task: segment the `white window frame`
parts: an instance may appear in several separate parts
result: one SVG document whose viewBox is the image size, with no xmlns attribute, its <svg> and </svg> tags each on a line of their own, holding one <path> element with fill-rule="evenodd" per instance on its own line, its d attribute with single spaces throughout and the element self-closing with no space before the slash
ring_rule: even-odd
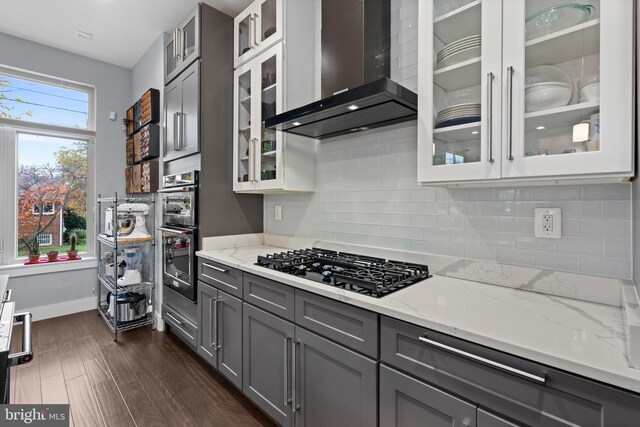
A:
<svg viewBox="0 0 640 427">
<path fill-rule="evenodd" d="M 95 153 L 96 149 L 95 114 L 95 86 L 79 83 L 5 66 L 0 66 L 0 73 L 52 85 L 64 87 L 87 92 L 89 96 L 89 118 L 88 123 L 89 129 L 82 129 L 32 122 L 21 120 L 0 118 L 0 182 L 6 185 L 0 185 L 0 206 L 7 206 L 9 209 L 0 209 L 0 265 L 22 264 L 26 257 L 18 257 L 17 244 L 18 217 L 17 212 L 18 188 L 17 177 L 18 151 L 18 137 L 21 133 L 82 140 L 87 141 L 87 215 L 86 219 L 87 245 L 87 250 L 84 254 L 91 256 L 95 255 L 95 231 L 96 165 Z"/>
<path fill-rule="evenodd" d="M 44 206 L 48 204 L 51 204 L 51 210 L 49 211 L 45 210 L 42 214 L 43 215 L 53 215 L 56 213 L 55 206 L 55 202 L 44 202 L 43 205 Z M 34 215 L 38 215 L 40 211 L 36 211 L 36 210 L 37 205 L 35 203 L 32 208 L 32 214 Z"/>
<path fill-rule="evenodd" d="M 51 233 L 40 233 L 37 238 L 39 246 L 52 246 L 53 244 L 53 234 Z M 41 241 L 45 239 L 41 239 L 41 237 L 48 236 L 48 242 L 43 242 Z"/>
</svg>

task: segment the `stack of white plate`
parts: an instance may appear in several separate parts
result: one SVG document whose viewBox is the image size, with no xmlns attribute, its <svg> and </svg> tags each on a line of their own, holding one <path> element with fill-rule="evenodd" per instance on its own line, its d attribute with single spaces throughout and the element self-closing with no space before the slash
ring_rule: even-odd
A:
<svg viewBox="0 0 640 427">
<path fill-rule="evenodd" d="M 480 121 L 481 115 L 481 104 L 477 103 L 465 103 L 446 108 L 437 113 L 435 127 L 438 128 L 458 125 Z"/>
<path fill-rule="evenodd" d="M 457 63 L 478 57 L 481 55 L 481 35 L 472 35 L 458 40 L 447 45 L 437 54 L 436 59 L 437 68 L 442 68 L 450 66 Z"/>
</svg>

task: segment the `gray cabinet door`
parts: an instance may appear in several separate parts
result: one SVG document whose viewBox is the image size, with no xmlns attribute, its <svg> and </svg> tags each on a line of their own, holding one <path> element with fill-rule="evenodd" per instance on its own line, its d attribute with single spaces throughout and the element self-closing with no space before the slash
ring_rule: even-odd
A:
<svg viewBox="0 0 640 427">
<path fill-rule="evenodd" d="M 222 291 L 218 291 L 217 322 L 217 365 L 219 372 L 223 375 L 239 388 L 242 389 L 242 301 L 229 295 Z"/>
<path fill-rule="evenodd" d="M 217 365 L 217 350 L 216 352 L 217 332 L 216 323 L 218 299 L 218 290 L 199 281 L 198 286 L 198 313 L 199 335 L 197 352 L 215 368 Z"/>
<path fill-rule="evenodd" d="M 476 406 L 460 399 L 384 365 L 380 365 L 380 427 L 471 427 L 476 426 Z"/>
<path fill-rule="evenodd" d="M 297 408 L 296 417 L 296 426 L 317 427 L 329 426 L 336 427 L 376 426 L 377 422 L 377 362 L 319 336 L 300 327 L 296 327 L 295 365 L 296 379 L 294 402 Z"/>
<path fill-rule="evenodd" d="M 164 160 L 174 158 L 178 149 L 178 131 L 179 127 L 178 120 L 182 110 L 182 86 L 180 80 L 175 80 L 165 87 L 164 104 L 165 102 L 164 131 Z"/>
<path fill-rule="evenodd" d="M 293 426 L 293 414 L 291 402 L 291 343 L 294 336 L 294 328 L 293 324 L 244 302 L 243 305 L 243 393 L 266 413 L 282 426 Z"/>
<path fill-rule="evenodd" d="M 484 409 L 478 408 L 477 415 L 477 427 L 519 427 L 519 425 L 506 420 L 499 417 L 483 410 Z"/>
<path fill-rule="evenodd" d="M 190 155 L 199 151 L 199 122 L 200 100 L 200 87 L 199 70 L 200 62 L 196 61 L 190 66 L 178 77 L 182 82 L 182 107 L 181 124 L 183 134 L 179 146 L 179 157 Z"/>
</svg>

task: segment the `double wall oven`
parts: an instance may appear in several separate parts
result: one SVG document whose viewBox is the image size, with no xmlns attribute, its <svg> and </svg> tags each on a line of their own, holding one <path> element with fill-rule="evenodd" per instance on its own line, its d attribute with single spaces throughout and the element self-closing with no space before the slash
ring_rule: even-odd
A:
<svg viewBox="0 0 640 427">
<path fill-rule="evenodd" d="M 162 226 L 158 227 L 162 234 L 163 270 L 163 285 L 194 302 L 196 301 L 196 270 L 195 253 L 197 245 L 197 208 L 198 174 L 197 170 L 163 177 L 162 200 Z"/>
</svg>

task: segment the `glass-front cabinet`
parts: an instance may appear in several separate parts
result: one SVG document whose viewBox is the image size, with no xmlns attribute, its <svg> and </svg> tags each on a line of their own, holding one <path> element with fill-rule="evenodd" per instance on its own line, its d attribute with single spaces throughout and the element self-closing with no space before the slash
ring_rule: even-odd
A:
<svg viewBox="0 0 640 427">
<path fill-rule="evenodd" d="M 234 107 L 236 111 L 234 115 L 234 191 L 244 191 L 276 189 L 283 187 L 282 178 L 282 132 L 264 128 L 264 120 L 282 111 L 283 89 L 278 77 L 282 76 L 282 45 L 278 44 L 234 71 Z"/>
<path fill-rule="evenodd" d="M 472 182 L 483 180 L 538 180 L 562 178 L 583 178 L 622 179 L 633 174 L 633 2 L 629 0 L 606 2 L 599 0 L 581 0 L 569 3 L 563 0 L 436 0 L 420 2 L 419 82 L 418 181 L 425 183 Z"/>
<path fill-rule="evenodd" d="M 274 44 L 282 39 L 283 31 L 283 0 L 256 0 L 234 19 L 234 29 L 235 33 L 234 40 L 234 65 L 236 68 L 258 55 Z"/>
<path fill-rule="evenodd" d="M 184 21 L 169 34 L 165 36 L 165 50 L 164 54 L 165 60 L 164 72 L 165 78 L 165 85 L 167 84 L 196 59 L 200 56 L 200 6 L 198 6 L 192 12 Z"/>
</svg>

